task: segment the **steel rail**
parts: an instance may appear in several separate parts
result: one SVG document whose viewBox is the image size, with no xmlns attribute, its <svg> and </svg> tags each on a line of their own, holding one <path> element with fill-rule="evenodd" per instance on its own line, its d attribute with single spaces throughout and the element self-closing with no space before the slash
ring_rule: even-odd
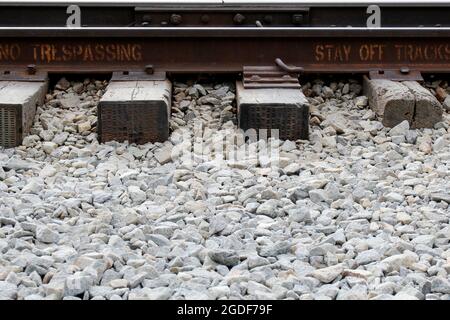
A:
<svg viewBox="0 0 450 320">
<path fill-rule="evenodd" d="M 180 27 L 253 27 L 261 24 L 264 28 L 279 27 L 311 27 L 315 28 L 330 27 L 344 28 L 350 26 L 357 28 L 366 27 L 368 17 L 367 6 L 354 3 L 350 5 L 317 6 L 312 3 L 287 3 L 283 4 L 267 3 L 241 4 L 193 3 L 170 3 L 162 4 L 138 2 L 125 3 L 84 2 L 80 3 L 79 24 L 83 27 L 121 27 L 169 28 Z M 40 5 L 40 2 L 26 4 L 18 2 L 14 4 L 10 3 L 0 2 L 0 26 L 5 28 L 26 27 L 65 27 L 70 16 L 66 11 L 68 3 L 58 2 L 54 4 L 46 3 Z M 381 6 L 382 26 L 395 28 L 404 27 L 450 27 L 450 3 L 412 5 L 408 2 L 401 6 L 385 5 Z"/>
<path fill-rule="evenodd" d="M 391 28 L 323 28 L 317 27 L 313 28 L 295 27 L 266 27 L 262 28 L 256 27 L 153 27 L 146 28 L 142 27 L 92 27 L 72 28 L 50 27 L 0 27 L 0 37 L 74 37 L 84 37 L 88 38 L 103 37 L 188 37 L 215 37 L 219 38 L 228 37 L 280 37 L 284 38 L 297 37 L 396 37 L 406 37 L 410 38 L 421 37 L 450 37 L 450 27 L 434 28 L 436 27 L 412 28 L 405 27 Z"/>
<path fill-rule="evenodd" d="M 410 0 L 406 1 L 392 0 L 375 0 L 341 1 L 337 2 L 328 0 L 301 1 L 293 0 L 279 0 L 281 1 L 271 0 L 245 1 L 241 0 L 195 0 L 191 1 L 169 0 L 145 0 L 125 1 L 121 0 L 117 1 L 81 0 L 65 1 L 58 0 L 50 1 L 52 0 L 41 1 L 25 0 L 17 1 L 3 0 L 0 4 L 7 6 L 32 6 L 36 7 L 43 6 L 67 6 L 73 4 L 81 6 L 104 6 L 108 7 L 117 6 L 126 6 L 145 5 L 152 6 L 157 5 L 158 7 L 179 5 L 188 6 L 196 6 L 213 5 L 225 7 L 228 6 L 247 6 L 245 7 L 272 5 L 282 6 L 293 5 L 298 6 L 321 7 L 325 6 L 330 7 L 341 7 L 356 6 L 358 7 L 372 5 L 401 7 L 416 6 L 450 6 L 449 2 L 445 0 L 432 0 L 428 1 L 422 0 Z"/>
</svg>

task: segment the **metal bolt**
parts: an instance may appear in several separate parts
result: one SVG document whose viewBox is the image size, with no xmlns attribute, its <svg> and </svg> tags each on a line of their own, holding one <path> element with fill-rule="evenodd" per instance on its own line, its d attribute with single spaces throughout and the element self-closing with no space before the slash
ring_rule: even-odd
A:
<svg viewBox="0 0 450 320">
<path fill-rule="evenodd" d="M 408 74 L 410 73 L 410 69 L 407 67 L 402 67 L 400 70 L 401 73 L 404 74 Z"/>
<path fill-rule="evenodd" d="M 271 24 L 273 21 L 273 17 L 270 15 L 266 15 L 265 17 L 264 15 L 263 21 L 267 24 Z"/>
<path fill-rule="evenodd" d="M 210 21 L 210 16 L 206 14 L 203 14 L 200 19 L 203 24 L 208 24 Z"/>
<path fill-rule="evenodd" d="M 142 22 L 152 23 L 150 22 L 152 22 L 152 18 L 151 15 L 147 14 L 144 14 L 142 17 Z"/>
<path fill-rule="evenodd" d="M 245 16 L 239 13 L 238 13 L 234 16 L 233 21 L 236 24 L 243 24 L 246 18 L 245 17 Z"/>
<path fill-rule="evenodd" d="M 154 73 L 154 69 L 153 65 L 147 65 L 144 67 L 145 73 L 150 75 Z"/>
<path fill-rule="evenodd" d="M 174 25 L 178 25 L 182 23 L 182 16 L 178 14 L 172 14 L 170 18 L 170 23 Z"/>
<path fill-rule="evenodd" d="M 27 66 L 27 71 L 29 75 L 33 75 L 36 74 L 36 65 L 32 64 L 31 64 Z"/>
<path fill-rule="evenodd" d="M 292 18 L 292 23 L 296 25 L 302 24 L 304 22 L 304 18 L 303 14 L 294 14 Z"/>
</svg>

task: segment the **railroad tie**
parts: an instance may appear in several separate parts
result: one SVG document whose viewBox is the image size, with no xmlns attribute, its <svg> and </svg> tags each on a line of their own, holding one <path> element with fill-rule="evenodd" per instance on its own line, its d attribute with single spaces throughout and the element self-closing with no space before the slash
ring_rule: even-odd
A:
<svg viewBox="0 0 450 320">
<path fill-rule="evenodd" d="M 406 81 L 401 84 L 406 86 L 413 94 L 415 98 L 415 107 L 413 119 L 411 126 L 413 128 L 431 128 L 438 122 L 442 121 L 443 109 L 440 103 L 437 99 L 429 90 L 425 88 L 415 81 Z"/>
<path fill-rule="evenodd" d="M 281 140 L 289 140 L 308 139 L 309 127 L 309 105 L 307 100 L 300 89 L 276 88 L 244 88 L 242 81 L 237 81 L 236 86 L 239 127 L 245 131 L 254 129 L 257 133 L 261 133 L 259 137 L 266 134 L 266 132 L 259 131 L 266 129 L 269 138 L 271 135 L 271 130 L 279 130 L 274 132 Z"/>
<path fill-rule="evenodd" d="M 0 146 L 8 148 L 18 146 L 22 143 L 23 139 L 28 135 L 34 120 L 37 107 L 43 104 L 48 85 L 47 81 L 27 82 L 29 81 L 0 81 Z"/>
<path fill-rule="evenodd" d="M 172 86 L 170 80 L 160 80 L 140 81 L 113 81 L 109 84 L 105 93 L 99 103 L 98 108 L 98 135 L 100 142 L 115 141 L 142 144 L 150 142 L 162 142 L 168 139 L 169 135 L 169 123 L 171 103 L 171 90 Z"/>
<path fill-rule="evenodd" d="M 364 90 L 369 99 L 369 104 L 372 109 L 382 120 L 383 125 L 387 127 L 393 127 L 406 119 L 412 128 L 431 128 L 438 122 L 442 121 L 443 108 L 434 95 L 415 81 L 411 81 L 397 82 L 389 80 L 380 79 L 370 80 L 365 77 L 364 82 Z"/>
</svg>

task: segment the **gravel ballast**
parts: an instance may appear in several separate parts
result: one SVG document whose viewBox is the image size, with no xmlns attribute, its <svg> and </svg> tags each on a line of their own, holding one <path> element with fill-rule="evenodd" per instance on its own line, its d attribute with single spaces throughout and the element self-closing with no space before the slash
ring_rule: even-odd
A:
<svg viewBox="0 0 450 320">
<path fill-rule="evenodd" d="M 369 108 L 358 81 L 327 83 L 317 81 L 305 84 L 303 90 L 309 101 L 311 116 L 310 140 L 286 141 L 269 140 L 270 146 L 279 147 L 276 158 L 256 154 L 267 146 L 254 142 L 244 143 L 236 129 L 235 86 L 229 83 L 189 85 L 175 82 L 172 102 L 171 135 L 168 142 L 140 145 L 111 142 L 97 143 L 97 104 L 107 85 L 106 81 L 69 82 L 63 78 L 47 96 L 45 105 L 38 109 L 34 125 L 20 148 L 0 149 L 0 299 L 376 299 L 450 299 L 450 114 L 444 110 L 443 120 L 430 129 L 411 130 L 406 120 L 393 128 L 384 127 Z M 225 138 L 237 138 L 224 151 L 217 142 Z M 230 155 L 246 148 L 251 151 L 237 161 Z"/>
</svg>

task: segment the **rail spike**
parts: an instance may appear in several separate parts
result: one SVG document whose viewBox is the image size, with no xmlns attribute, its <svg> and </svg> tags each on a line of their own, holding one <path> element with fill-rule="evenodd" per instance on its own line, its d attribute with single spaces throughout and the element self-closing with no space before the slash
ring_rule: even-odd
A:
<svg viewBox="0 0 450 320">
<path fill-rule="evenodd" d="M 294 66 L 289 66 L 283 62 L 280 58 L 276 58 L 275 60 L 275 64 L 281 69 L 289 73 L 303 73 L 304 69 L 305 68 Z"/>
</svg>

